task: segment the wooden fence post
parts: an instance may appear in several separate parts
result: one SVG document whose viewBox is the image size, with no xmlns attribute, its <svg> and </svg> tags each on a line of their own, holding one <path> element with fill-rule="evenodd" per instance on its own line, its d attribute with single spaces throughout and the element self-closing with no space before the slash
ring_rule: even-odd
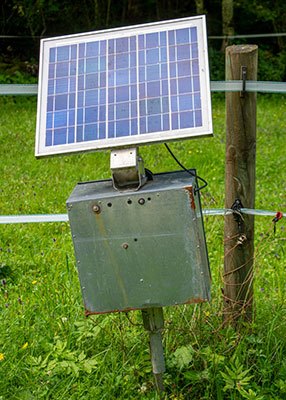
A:
<svg viewBox="0 0 286 400">
<path fill-rule="evenodd" d="M 238 212 L 234 214 L 225 216 L 224 241 L 224 287 L 223 291 L 224 301 L 224 321 L 236 326 L 238 320 L 251 321 L 253 312 L 253 268 L 254 246 L 254 216 L 239 213 L 239 208 L 254 208 L 255 198 L 255 169 L 256 147 L 256 93 L 243 92 L 226 92 L 226 143 L 225 208 L 237 208 Z M 226 80 L 239 80 L 244 79 L 257 81 L 257 69 L 258 49 L 256 45 L 234 45 L 226 48 Z"/>
</svg>

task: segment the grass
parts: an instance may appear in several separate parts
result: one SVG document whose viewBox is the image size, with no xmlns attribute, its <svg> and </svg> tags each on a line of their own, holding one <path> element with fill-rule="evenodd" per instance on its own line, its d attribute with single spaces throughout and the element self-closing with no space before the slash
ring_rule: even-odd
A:
<svg viewBox="0 0 286 400">
<path fill-rule="evenodd" d="M 129 319 L 123 314 L 93 316 L 85 320 L 68 224 L 62 223 L 38 224 L 0 225 L 0 400 L 61 399 L 156 399 L 150 365 L 147 337 L 143 330 L 140 311 L 129 313 Z M 286 399 L 286 391 L 285 220 L 279 221 L 275 237 L 271 217 L 256 217 L 255 262 L 255 318 L 253 323 L 244 326 L 238 331 L 222 326 L 221 273 L 223 269 L 223 217 L 207 217 L 205 224 L 213 281 L 212 300 L 209 304 L 165 308 L 166 328 L 164 332 L 164 340 L 167 369 L 165 380 L 168 399 L 178 400 L 189 399 Z M 109 177 L 109 153 L 98 153 L 64 156 L 38 160 L 34 159 L 34 141 L 36 102 L 34 98 L 2 98 L 0 100 L 0 210 L 1 215 L 18 214 L 65 213 L 65 202 L 77 182 Z M 258 96 L 257 177 L 256 208 L 286 211 L 285 185 L 286 179 L 285 170 L 286 104 L 284 96 Z M 172 148 L 182 163 L 191 168 L 196 167 L 199 174 L 208 180 L 209 184 L 202 194 L 203 208 L 221 208 L 224 204 L 224 154 L 225 150 L 224 101 L 220 96 L 213 96 L 214 137 L 171 144 Z M 146 167 L 155 172 L 160 172 L 178 169 L 162 144 L 141 149 Z"/>
</svg>

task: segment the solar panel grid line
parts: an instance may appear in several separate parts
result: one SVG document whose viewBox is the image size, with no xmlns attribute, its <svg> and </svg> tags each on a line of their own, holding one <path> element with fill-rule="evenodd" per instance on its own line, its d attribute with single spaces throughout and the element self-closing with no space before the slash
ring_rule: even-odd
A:
<svg viewBox="0 0 286 400">
<path fill-rule="evenodd" d="M 138 117 L 140 113 L 140 108 L 139 95 L 140 91 L 139 74 L 139 60 L 138 41 L 138 34 L 136 37 L 136 86 L 138 97 L 137 95 L 136 108 L 136 117 L 137 115 L 136 122 L 136 126 L 137 134 L 139 134 L 140 130 L 140 120 Z"/>
<path fill-rule="evenodd" d="M 109 77 L 107 72 L 106 70 L 105 77 L 106 84 L 105 97 L 105 110 L 106 116 L 105 121 L 102 122 L 102 125 L 104 129 L 103 139 L 106 139 L 107 135 L 108 127 L 108 87 Z M 106 58 L 106 65 L 110 64 L 109 63 L 109 52 L 108 47 L 107 45 Z M 98 102 L 99 100 L 99 94 L 98 96 Z M 106 69 L 107 71 L 107 68 Z"/>
<path fill-rule="evenodd" d="M 205 110 L 210 113 L 210 101 L 204 91 L 209 85 L 207 76 L 208 68 L 204 53 L 198 51 L 198 36 L 202 37 L 204 33 L 199 23 L 177 20 L 178 25 L 156 24 L 152 27 L 144 26 L 140 29 L 128 28 L 123 36 L 122 30 L 98 32 L 93 37 L 88 35 L 52 40 L 46 40 L 41 43 L 41 53 L 48 65 L 40 65 L 39 85 L 42 93 L 39 104 L 38 111 L 41 115 L 37 122 L 37 132 L 44 131 L 36 140 L 36 155 L 48 154 L 114 147 L 134 143 L 146 143 L 171 139 L 176 139 L 176 135 L 183 137 L 187 137 L 182 130 L 191 129 L 194 136 L 211 133 L 211 117 L 204 118 L 200 101 L 204 101 Z"/>
<path fill-rule="evenodd" d="M 111 107 L 109 101 L 109 90 L 106 97 L 106 98 L 107 116 L 105 124 L 105 129 L 107 134 L 108 130 L 109 121 L 113 121 L 114 120 L 114 116 L 112 119 L 112 113 L 110 113 L 111 114 L 109 118 L 109 115 L 110 109 Z M 113 82 L 112 81 L 114 78 L 114 73 L 112 73 L 113 75 L 112 77 L 110 72 L 110 76 L 109 73 L 107 77 L 108 81 L 108 86 L 111 87 Z M 107 57 L 107 65 L 109 65 L 109 56 L 110 52 L 108 50 Z M 114 105 L 113 107 L 113 114 L 114 112 Z"/>
<path fill-rule="evenodd" d="M 128 58 L 128 66 L 127 75 L 128 95 L 129 100 L 128 107 L 127 115 L 128 121 L 128 128 L 129 130 L 128 135 L 130 136 L 132 133 L 132 128 L 133 130 L 132 123 L 132 118 L 134 117 L 133 108 L 134 107 L 132 99 L 131 82 L 131 77 L 132 59 L 134 59 L 134 57 L 132 49 L 131 42 L 133 38 L 129 38 L 128 40 L 127 47 L 127 51 L 130 55 Z"/>
<path fill-rule="evenodd" d="M 133 69 L 133 75 L 131 71 L 132 67 L 131 60 L 130 60 L 129 81 L 129 85 L 130 91 L 129 95 L 132 100 L 133 100 L 133 93 L 135 90 L 135 84 L 138 80 L 138 76 L 137 51 L 137 45 L 138 47 L 137 40 L 137 36 L 134 45 L 135 43 L 134 57 L 136 65 Z M 130 113 L 131 117 L 130 122 L 130 135 L 134 134 L 138 132 L 138 122 L 137 124 L 138 117 L 137 119 L 138 113 L 138 100 L 131 105 L 130 103 Z M 134 83 L 131 77 L 135 75 L 136 77 L 135 81 Z M 131 44 L 130 42 L 130 46 L 131 48 Z"/>
<path fill-rule="evenodd" d="M 59 73 L 64 75 L 68 77 L 67 84 L 67 94 L 62 97 L 59 102 L 60 103 L 59 107 L 62 108 L 65 104 L 67 110 L 70 110 L 70 101 L 68 93 L 70 93 L 70 92 L 72 88 L 71 79 L 69 79 L 70 71 L 71 65 L 70 67 L 70 62 L 66 63 L 67 62 L 62 62 L 61 68 L 59 68 Z M 67 111 L 66 114 L 66 122 L 67 128 L 66 126 L 64 134 L 64 138 L 63 142 L 68 143 L 68 126 L 70 126 L 70 122 L 71 116 L 69 111 Z M 70 60 L 71 56 L 71 49 L 69 46 L 68 51 L 68 60 Z"/>
<path fill-rule="evenodd" d="M 66 132 L 67 136 L 67 143 L 71 143 L 74 138 L 74 133 L 73 122 L 75 125 L 75 117 L 72 112 L 73 111 L 69 111 L 68 118 L 69 122 L 68 120 L 69 127 Z M 71 110 L 73 106 L 73 99 L 72 90 L 73 88 L 71 83 L 69 80 L 69 89 L 68 93 L 70 93 L 71 94 L 67 96 L 68 100 L 68 109 Z M 70 63 L 69 68 L 69 73 L 71 76 L 72 70 L 72 63 Z M 77 91 L 77 79 L 75 79 L 75 94 Z M 69 56 L 71 60 L 72 54 L 72 50 L 70 47 L 70 54 Z M 77 53 L 77 46 L 76 48 L 76 55 Z M 75 104 L 75 110 L 76 108 L 76 102 Z"/>
<path fill-rule="evenodd" d="M 163 97 L 163 93 L 162 74 L 162 66 L 163 60 L 161 52 L 159 54 L 159 63 L 160 61 L 159 69 L 159 73 L 160 91 L 160 110 L 163 111 L 164 111 L 164 108 L 163 103 L 164 105 Z M 162 36 L 161 32 L 158 36 L 158 44 L 159 48 L 161 48 L 163 44 L 162 41 Z M 164 119 L 163 112 L 161 114 L 161 127 L 165 126 L 164 125 Z"/>
<path fill-rule="evenodd" d="M 179 79 L 177 79 L 178 75 L 178 61 L 177 63 L 178 57 L 178 47 L 177 45 L 174 49 L 175 53 L 175 58 L 176 62 L 174 63 L 175 71 L 174 70 L 176 81 L 176 94 L 180 93 L 179 92 Z M 179 101 L 179 97 L 177 94 L 176 99 L 176 111 L 179 111 L 180 109 Z M 177 33 L 178 32 L 174 31 L 174 43 L 177 44 Z M 179 118 L 178 121 L 178 129 L 181 129 L 181 122 Z"/>
<path fill-rule="evenodd" d="M 76 110 L 77 116 L 77 125 L 75 125 L 75 136 L 77 142 L 84 141 L 83 123 L 85 120 L 85 115 L 86 107 L 84 107 L 85 103 L 85 95 L 86 93 L 84 89 L 86 88 L 86 73 L 85 69 L 86 65 L 85 52 L 85 43 L 79 45 L 78 50 L 79 65 L 78 88 L 80 90 L 78 99 L 80 108 Z"/>
<path fill-rule="evenodd" d="M 70 119 L 71 125 L 69 129 L 69 143 L 73 143 L 75 139 L 76 135 L 77 117 L 78 103 L 78 84 L 79 62 L 79 56 L 78 58 L 79 50 L 79 44 L 77 44 L 76 43 L 74 52 L 76 57 L 75 66 L 75 82 L 74 93 L 70 93 L 69 97 L 70 101 L 69 105 L 71 110 L 72 110 L 74 105 L 74 112 L 70 110 Z M 72 73 L 72 65 L 74 65 L 75 64 L 71 64 L 70 69 L 70 73 Z"/>
<path fill-rule="evenodd" d="M 168 110 L 171 110 L 171 98 L 170 94 L 171 92 L 170 73 L 170 63 L 167 62 L 167 77 L 168 95 Z M 168 61 L 170 59 L 169 50 L 169 35 L 166 34 L 166 55 Z M 168 117 L 169 121 L 168 122 L 170 128 L 172 125 L 172 116 L 170 111 L 168 114 Z"/>
</svg>

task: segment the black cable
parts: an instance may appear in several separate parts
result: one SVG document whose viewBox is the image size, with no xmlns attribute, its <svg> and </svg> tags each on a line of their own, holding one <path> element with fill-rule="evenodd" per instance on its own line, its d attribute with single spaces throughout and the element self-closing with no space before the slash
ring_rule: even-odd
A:
<svg viewBox="0 0 286 400">
<path fill-rule="evenodd" d="M 192 171 L 188 169 L 179 161 L 170 148 L 167 143 L 164 143 L 165 146 L 170 154 L 177 163 L 181 168 L 192 176 L 197 178 L 199 180 L 204 183 L 202 186 L 195 189 L 195 193 L 205 188 L 208 184 L 206 180 L 192 172 Z"/>
<path fill-rule="evenodd" d="M 153 175 L 152 171 L 148 170 L 150 169 L 145 168 L 145 174 L 147 178 L 148 181 L 153 180 Z"/>
</svg>

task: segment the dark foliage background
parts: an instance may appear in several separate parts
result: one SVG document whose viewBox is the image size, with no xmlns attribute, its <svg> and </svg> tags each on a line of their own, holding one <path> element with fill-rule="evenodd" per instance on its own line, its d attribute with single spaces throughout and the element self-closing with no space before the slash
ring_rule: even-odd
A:
<svg viewBox="0 0 286 400">
<path fill-rule="evenodd" d="M 71 2 L 67 0 L 56 1 L 50 0 L 2 0 L 0 7 L 0 83 L 35 81 L 37 76 L 37 68 L 40 38 L 42 37 L 68 34 L 162 20 L 196 15 L 198 11 L 207 14 L 208 36 L 223 35 L 223 26 L 222 7 L 225 2 L 233 8 L 233 17 L 231 21 L 231 28 L 234 34 L 258 34 L 286 32 L 286 4 L 284 0 L 168 0 L 84 0 Z M 286 77 L 286 37 L 277 37 L 242 39 L 233 39 L 226 42 L 221 39 L 209 39 L 209 52 L 212 80 L 224 79 L 224 44 L 250 43 L 259 45 L 259 80 L 269 80 L 284 81 Z"/>
</svg>

